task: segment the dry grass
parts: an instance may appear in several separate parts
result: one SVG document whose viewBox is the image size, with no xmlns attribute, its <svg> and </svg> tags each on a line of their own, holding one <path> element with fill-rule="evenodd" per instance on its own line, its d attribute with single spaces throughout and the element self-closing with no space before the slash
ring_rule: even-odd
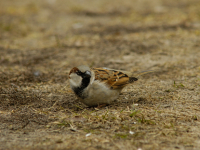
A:
<svg viewBox="0 0 200 150">
<path fill-rule="evenodd" d="M 112 2 L 103 0 L 99 1 L 65 1 L 57 0 L 35 1 L 10 1 L 2 0 L 0 7 L 0 108 L 0 149 L 136 149 L 189 149 L 200 150 L 200 49 L 200 2 L 196 0 L 188 1 L 180 0 L 176 1 L 158 0 L 149 1 L 145 0 L 133 2 L 129 0 Z M 120 96 L 112 105 L 99 109 L 86 107 L 78 101 L 70 89 L 68 82 L 68 73 L 71 68 L 81 64 L 87 64 L 94 67 L 106 67 L 134 71 L 151 70 L 157 70 L 156 72 L 142 77 L 135 83 L 126 88 Z"/>
</svg>

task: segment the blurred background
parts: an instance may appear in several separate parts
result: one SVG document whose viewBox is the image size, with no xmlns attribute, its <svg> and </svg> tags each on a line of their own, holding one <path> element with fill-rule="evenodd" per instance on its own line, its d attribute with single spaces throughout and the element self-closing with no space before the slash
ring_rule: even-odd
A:
<svg viewBox="0 0 200 150">
<path fill-rule="evenodd" d="M 107 64 L 113 61 L 119 62 L 125 59 L 133 59 L 129 57 L 123 59 L 118 56 L 130 55 L 133 53 L 140 54 L 144 54 L 157 51 L 166 53 L 170 47 L 177 45 L 183 47 L 186 42 L 191 42 L 191 44 L 199 46 L 199 39 L 190 39 L 195 36 L 199 36 L 200 20 L 200 2 L 197 0 L 186 1 L 188 0 L 155 0 L 151 1 L 145 0 L 137 0 L 133 1 L 129 0 L 122 1 L 118 0 L 114 1 L 98 0 L 46 0 L 42 1 L 36 0 L 18 1 L 12 0 L 2 0 L 0 7 L 0 46 L 4 49 L 16 49 L 30 56 L 34 51 L 30 52 L 30 50 L 37 50 L 54 48 L 50 50 L 45 50 L 45 55 L 51 55 L 52 51 L 57 52 L 57 56 L 68 58 L 65 63 L 73 63 L 73 65 L 78 65 L 73 60 L 77 61 L 81 59 L 82 63 L 89 63 L 89 65 L 97 65 L 101 62 Z M 187 38 L 190 33 L 195 35 L 188 40 Z M 83 53 L 84 57 L 78 58 Z M 72 53 L 78 53 L 76 56 Z"/>
<path fill-rule="evenodd" d="M 46 148 L 51 149 L 65 149 L 67 144 L 68 149 L 136 149 L 140 148 L 149 149 L 160 149 L 160 146 L 167 149 L 200 149 L 199 130 L 200 103 L 199 99 L 200 83 L 200 0 L 117 0 L 113 1 L 103 0 L 0 0 L 0 7 L 0 135 L 5 138 L 0 138 L 0 144 L 5 149 L 19 149 L 23 148 L 42 149 Z M 86 64 L 92 67 L 104 67 L 131 71 L 156 70 L 153 74 L 144 76 L 131 86 L 125 89 L 120 98 L 111 105 L 98 111 L 91 108 L 87 108 L 81 103 L 76 101 L 76 97 L 70 90 L 68 82 L 68 74 L 71 67 Z M 86 138 L 85 135 L 91 131 L 92 135 Z"/>
</svg>

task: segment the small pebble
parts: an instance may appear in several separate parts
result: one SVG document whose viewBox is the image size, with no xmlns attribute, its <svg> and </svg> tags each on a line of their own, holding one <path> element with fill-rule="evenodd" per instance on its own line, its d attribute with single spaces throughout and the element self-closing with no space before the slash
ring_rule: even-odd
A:
<svg viewBox="0 0 200 150">
<path fill-rule="evenodd" d="M 129 133 L 133 135 L 135 133 L 133 131 L 129 131 Z"/>
<path fill-rule="evenodd" d="M 92 133 L 88 133 L 87 135 L 86 133 L 86 137 L 90 136 L 91 134 Z"/>
<path fill-rule="evenodd" d="M 36 71 L 32 74 L 35 74 L 33 75 L 37 77 L 41 75 L 40 71 Z"/>
</svg>

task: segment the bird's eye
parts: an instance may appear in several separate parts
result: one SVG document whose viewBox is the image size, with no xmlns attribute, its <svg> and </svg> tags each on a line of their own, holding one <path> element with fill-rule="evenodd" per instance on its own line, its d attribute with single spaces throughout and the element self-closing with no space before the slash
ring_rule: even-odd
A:
<svg viewBox="0 0 200 150">
<path fill-rule="evenodd" d="M 81 71 L 77 71 L 76 73 L 77 75 L 81 75 L 83 73 Z"/>
</svg>

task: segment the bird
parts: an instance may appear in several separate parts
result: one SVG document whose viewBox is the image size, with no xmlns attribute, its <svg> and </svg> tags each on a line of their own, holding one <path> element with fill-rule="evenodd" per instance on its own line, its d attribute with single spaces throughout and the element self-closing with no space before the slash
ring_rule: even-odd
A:
<svg viewBox="0 0 200 150">
<path fill-rule="evenodd" d="M 136 74 L 132 72 L 112 69 L 106 68 L 91 68 L 86 65 L 80 65 L 80 66 L 72 68 L 69 73 L 69 80 L 70 86 L 73 91 L 80 101 L 89 107 L 102 106 L 108 105 L 118 98 L 123 88 L 130 84 L 131 84 L 138 80 L 138 76 L 148 73 L 153 71 L 144 71 Z"/>
</svg>

